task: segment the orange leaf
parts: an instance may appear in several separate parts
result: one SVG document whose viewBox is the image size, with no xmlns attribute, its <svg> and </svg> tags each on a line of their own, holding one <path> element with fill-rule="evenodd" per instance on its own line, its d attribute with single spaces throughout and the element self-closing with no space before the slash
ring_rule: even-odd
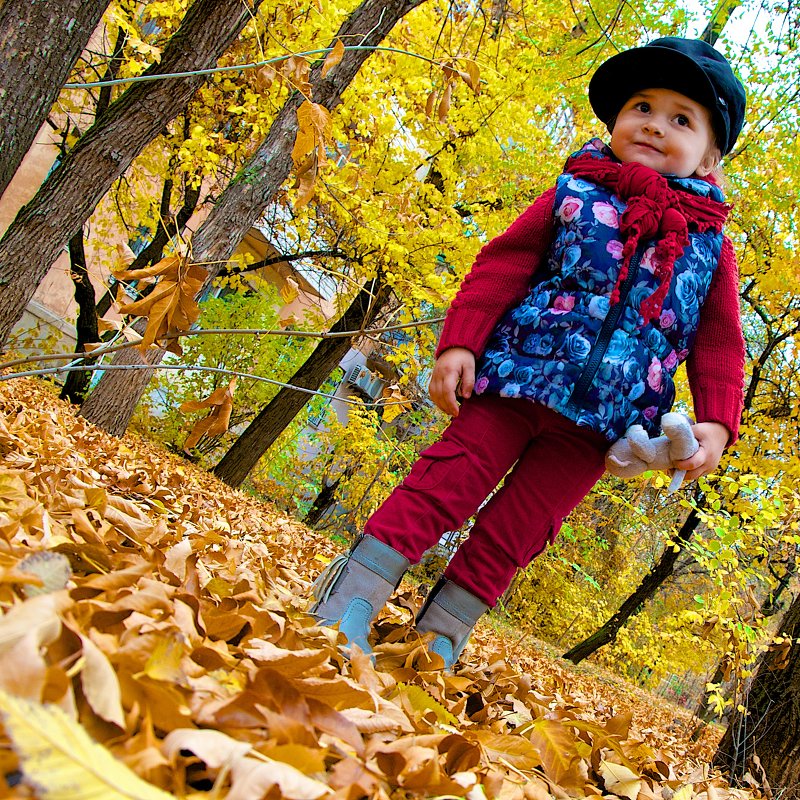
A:
<svg viewBox="0 0 800 800">
<path fill-rule="evenodd" d="M 324 62 L 321 72 L 321 76 L 324 78 L 333 67 L 340 63 L 344 55 L 345 51 L 344 45 L 340 39 L 338 39 L 331 51 L 327 56 Z"/>
<path fill-rule="evenodd" d="M 298 165 L 310 152 L 316 151 L 321 164 L 326 160 L 325 151 L 325 144 L 330 139 L 332 123 L 330 113 L 327 108 L 321 105 L 305 100 L 297 110 L 298 129 L 292 154 L 293 162 Z"/>
<path fill-rule="evenodd" d="M 425 112 L 427 117 L 432 117 L 438 93 L 438 90 L 434 89 L 429 94 L 427 99 L 426 104 Z"/>
<path fill-rule="evenodd" d="M 256 86 L 258 90 L 264 92 L 269 90 L 278 76 L 278 74 L 274 68 L 270 65 L 264 65 L 256 71 Z"/>
<path fill-rule="evenodd" d="M 237 381 L 235 376 L 228 385 L 218 388 L 208 397 L 201 401 L 187 401 L 180 406 L 182 412 L 190 412 L 210 408 L 211 412 L 204 418 L 196 422 L 184 444 L 184 451 L 188 453 L 200 440 L 204 435 L 211 436 L 219 435 L 228 430 L 233 406 L 233 397 Z"/>
<path fill-rule="evenodd" d="M 443 92 L 437 111 L 438 118 L 440 122 L 443 122 L 446 118 L 450 108 L 452 92 L 452 83 L 448 83 Z"/>
</svg>

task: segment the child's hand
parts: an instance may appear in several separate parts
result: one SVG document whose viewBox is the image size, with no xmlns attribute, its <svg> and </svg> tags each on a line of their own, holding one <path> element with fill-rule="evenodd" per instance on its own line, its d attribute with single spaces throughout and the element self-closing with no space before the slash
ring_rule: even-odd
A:
<svg viewBox="0 0 800 800">
<path fill-rule="evenodd" d="M 712 422 L 694 424 L 691 429 L 700 446 L 695 454 L 690 458 L 673 462 L 676 468 L 686 471 L 685 480 L 693 480 L 711 472 L 717 467 L 730 436 L 728 428 L 720 423 Z"/>
<path fill-rule="evenodd" d="M 437 358 L 432 375 L 429 387 L 429 394 L 434 403 L 443 411 L 453 417 L 458 416 L 459 410 L 456 393 L 465 399 L 471 396 L 475 380 L 475 356 L 471 351 L 465 348 L 455 347 L 446 350 Z"/>
</svg>

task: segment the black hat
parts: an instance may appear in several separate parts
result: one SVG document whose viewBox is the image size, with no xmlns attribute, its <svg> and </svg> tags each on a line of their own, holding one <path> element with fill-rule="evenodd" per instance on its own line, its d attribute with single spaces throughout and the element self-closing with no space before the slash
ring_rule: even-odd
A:
<svg viewBox="0 0 800 800">
<path fill-rule="evenodd" d="M 704 105 L 711 113 L 718 144 L 724 155 L 732 150 L 743 125 L 746 100 L 745 90 L 724 56 L 705 41 L 671 37 L 665 37 L 653 41 L 644 46 L 621 52 L 607 60 L 596 70 L 589 84 L 589 99 L 596 116 L 607 125 L 635 92 L 650 88 L 664 88 L 676 91 Z"/>
</svg>

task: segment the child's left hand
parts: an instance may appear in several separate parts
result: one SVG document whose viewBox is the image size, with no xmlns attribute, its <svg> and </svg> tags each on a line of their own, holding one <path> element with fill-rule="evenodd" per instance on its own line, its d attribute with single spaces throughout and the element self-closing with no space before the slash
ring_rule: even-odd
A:
<svg viewBox="0 0 800 800">
<path fill-rule="evenodd" d="M 692 430 L 700 446 L 695 454 L 690 458 L 673 462 L 676 468 L 686 471 L 685 480 L 692 480 L 712 472 L 718 465 L 726 445 L 730 437 L 730 433 L 727 427 L 719 423 L 713 422 L 706 422 L 693 425 Z"/>
</svg>

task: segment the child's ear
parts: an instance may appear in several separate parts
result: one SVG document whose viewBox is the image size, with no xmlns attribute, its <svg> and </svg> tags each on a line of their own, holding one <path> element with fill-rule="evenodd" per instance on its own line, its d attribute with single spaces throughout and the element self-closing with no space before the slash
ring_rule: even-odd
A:
<svg viewBox="0 0 800 800">
<path fill-rule="evenodd" d="M 697 168 L 695 173 L 697 176 L 702 178 L 707 176 L 714 172 L 721 162 L 721 153 L 717 148 L 713 148 L 706 153 Z"/>
</svg>

